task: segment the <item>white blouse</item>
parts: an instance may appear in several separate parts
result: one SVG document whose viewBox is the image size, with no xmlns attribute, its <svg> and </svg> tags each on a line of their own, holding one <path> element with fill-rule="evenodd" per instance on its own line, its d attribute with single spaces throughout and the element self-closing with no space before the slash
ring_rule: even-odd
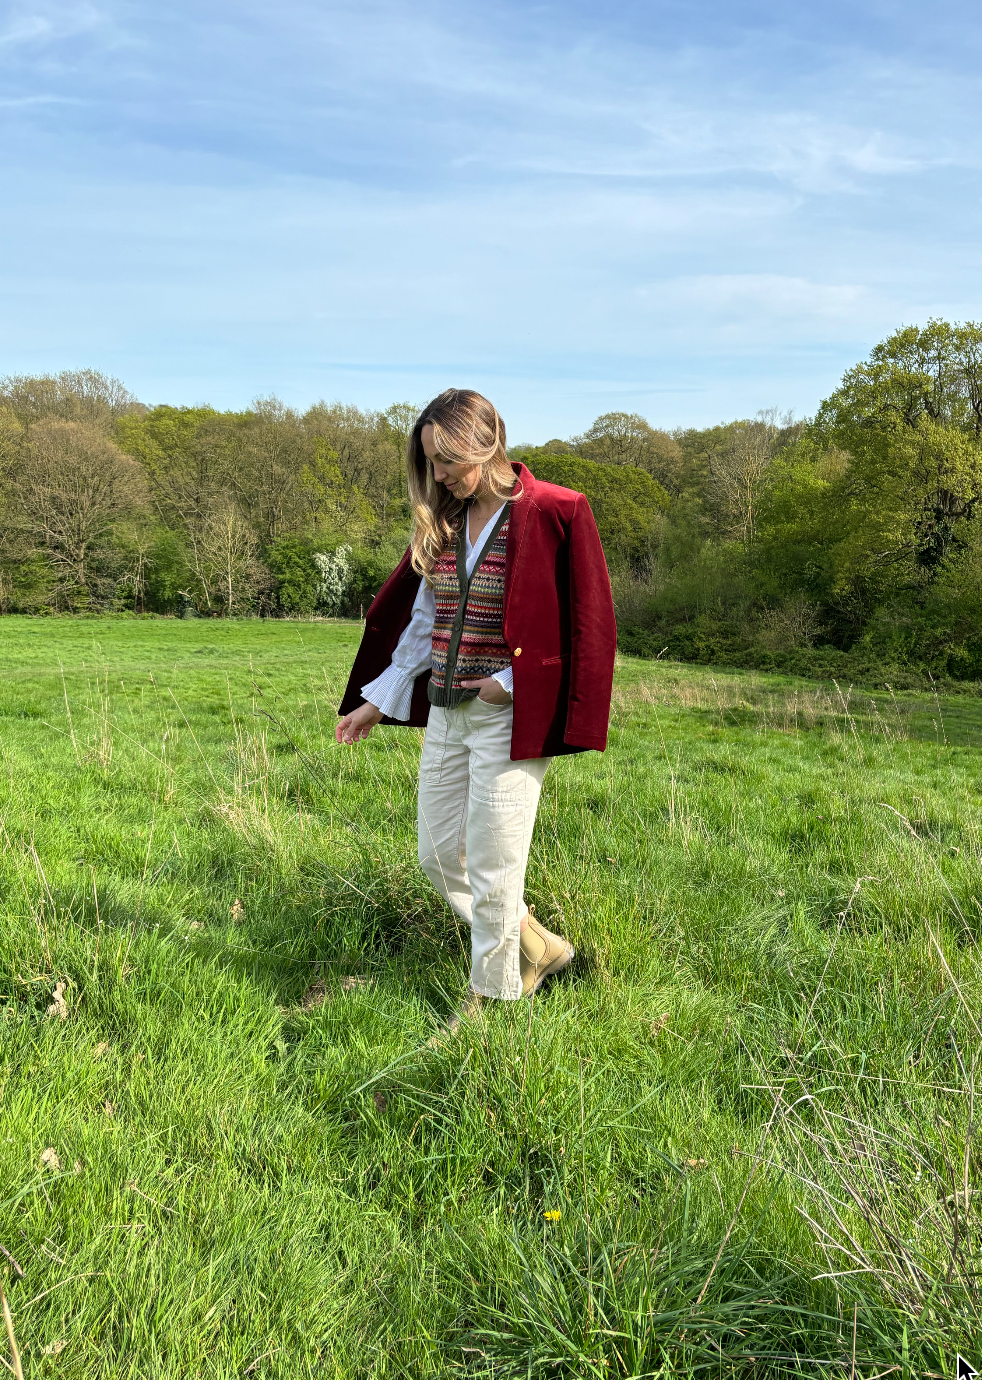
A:
<svg viewBox="0 0 982 1380">
<path fill-rule="evenodd" d="M 375 679 L 360 688 L 365 699 L 389 718 L 405 721 L 409 718 L 414 681 L 432 665 L 432 639 L 436 610 L 435 595 L 425 580 L 421 580 L 420 588 L 414 602 L 410 621 L 400 637 L 389 666 Z M 482 548 L 484 534 L 501 512 L 501 504 L 472 544 L 468 528 L 465 540 L 465 566 L 467 577 L 471 576 Z M 492 676 L 511 694 L 513 690 L 513 670 L 510 665 Z"/>
</svg>

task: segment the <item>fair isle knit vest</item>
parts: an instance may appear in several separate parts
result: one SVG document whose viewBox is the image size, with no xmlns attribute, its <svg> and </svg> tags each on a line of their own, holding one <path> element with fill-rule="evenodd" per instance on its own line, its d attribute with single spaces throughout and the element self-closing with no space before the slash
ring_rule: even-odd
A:
<svg viewBox="0 0 982 1380">
<path fill-rule="evenodd" d="M 466 573 L 466 513 L 455 543 L 449 544 L 431 571 L 436 608 L 432 642 L 432 672 L 427 696 L 432 704 L 450 708 L 478 695 L 476 688 L 461 688 L 460 681 L 489 677 L 511 664 L 511 652 L 503 637 L 504 588 L 509 506 L 507 502 L 495 522 L 469 580 Z"/>
</svg>

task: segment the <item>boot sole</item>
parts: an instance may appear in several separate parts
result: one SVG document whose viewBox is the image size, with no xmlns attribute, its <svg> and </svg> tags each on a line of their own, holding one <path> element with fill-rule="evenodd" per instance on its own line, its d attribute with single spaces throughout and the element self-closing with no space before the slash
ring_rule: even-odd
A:
<svg viewBox="0 0 982 1380">
<path fill-rule="evenodd" d="M 564 970 L 572 961 L 575 955 L 575 949 L 570 945 L 568 950 L 542 971 L 535 983 L 527 995 L 531 997 L 540 989 L 547 979 Z"/>
</svg>

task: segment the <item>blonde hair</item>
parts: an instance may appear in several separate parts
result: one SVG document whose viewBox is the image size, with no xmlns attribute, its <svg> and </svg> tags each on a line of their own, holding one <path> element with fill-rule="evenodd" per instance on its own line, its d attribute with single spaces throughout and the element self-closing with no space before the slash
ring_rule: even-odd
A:
<svg viewBox="0 0 982 1380">
<path fill-rule="evenodd" d="M 424 452 L 421 432 L 426 425 L 433 425 L 435 442 L 440 459 L 462 465 L 481 465 L 481 479 L 473 497 L 492 496 L 504 501 L 520 497 L 521 490 L 507 456 L 505 425 L 490 401 L 473 390 L 450 388 L 424 406 L 415 424 L 407 446 L 408 488 L 412 518 L 411 551 L 412 567 L 429 582 L 434 564 L 459 531 L 467 505 L 434 479 L 432 468 Z"/>
</svg>

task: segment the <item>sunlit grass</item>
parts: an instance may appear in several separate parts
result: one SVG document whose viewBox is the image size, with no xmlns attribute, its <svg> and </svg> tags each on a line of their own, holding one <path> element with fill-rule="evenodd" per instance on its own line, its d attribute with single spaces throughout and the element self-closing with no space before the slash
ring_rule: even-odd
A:
<svg viewBox="0 0 982 1380">
<path fill-rule="evenodd" d="M 28 1376 L 497 1376 L 826 1373 L 946 1373 L 979 1333 L 978 1159 L 971 1123 L 978 1032 L 982 706 L 631 660 L 618 667 L 611 750 L 558 761 L 547 776 L 530 868 L 529 897 L 576 942 L 579 962 L 529 1007 L 497 1007 L 459 1041 L 433 1051 L 424 1043 L 466 982 L 466 938 L 415 868 L 416 731 L 382 730 L 358 751 L 333 746 L 334 707 L 359 635 L 359 625 L 4 619 L 0 697 L 2 1106 L 0 1241 L 25 1271 L 0 1261 Z"/>
</svg>

